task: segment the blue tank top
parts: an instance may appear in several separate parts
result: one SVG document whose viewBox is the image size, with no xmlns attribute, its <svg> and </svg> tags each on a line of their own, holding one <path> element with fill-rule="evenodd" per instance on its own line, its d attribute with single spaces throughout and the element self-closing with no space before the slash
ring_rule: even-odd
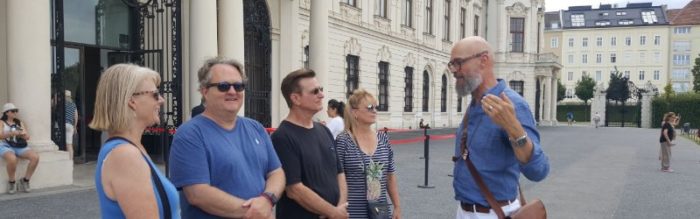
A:
<svg viewBox="0 0 700 219">
<path fill-rule="evenodd" d="M 106 219 L 110 219 L 114 218 L 117 219 L 126 218 L 116 201 L 109 198 L 105 194 L 101 179 L 101 173 L 103 162 L 106 156 L 117 146 L 128 142 L 122 139 L 114 138 L 116 139 L 111 139 L 104 144 L 100 150 L 96 167 L 95 182 L 100 204 L 101 218 Z M 170 207 L 172 218 L 180 219 L 179 195 L 173 184 L 157 169 L 155 165 L 151 160 L 144 157 L 148 164 L 154 169 L 162 184 L 170 204 Z M 154 181 L 152 180 L 153 188 L 159 211 L 160 218 L 164 218 L 163 208 L 160 196 Z"/>
</svg>

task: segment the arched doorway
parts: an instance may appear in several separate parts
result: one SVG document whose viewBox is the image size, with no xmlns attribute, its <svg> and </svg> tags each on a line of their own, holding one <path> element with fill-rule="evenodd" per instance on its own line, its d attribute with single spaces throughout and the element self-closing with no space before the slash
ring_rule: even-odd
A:
<svg viewBox="0 0 700 219">
<path fill-rule="evenodd" d="M 245 69 L 248 79 L 248 84 L 246 88 L 245 107 L 245 116 L 256 120 L 266 127 L 271 127 L 271 104 L 270 100 L 271 82 L 270 70 L 271 62 L 270 18 L 266 1 L 250 0 L 245 0 L 244 3 L 245 57 Z"/>
</svg>

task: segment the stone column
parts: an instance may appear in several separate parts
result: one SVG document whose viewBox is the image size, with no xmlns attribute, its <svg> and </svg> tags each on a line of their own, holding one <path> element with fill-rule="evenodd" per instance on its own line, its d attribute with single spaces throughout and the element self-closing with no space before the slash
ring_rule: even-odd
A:
<svg viewBox="0 0 700 219">
<path fill-rule="evenodd" d="M 653 96 L 654 98 L 653 92 L 648 92 L 642 93 L 641 120 L 641 127 L 644 128 L 652 128 L 652 122 L 656 122 L 652 120 L 652 110 L 651 103 Z"/>
<path fill-rule="evenodd" d="M 486 20 L 486 35 L 485 37 L 495 52 L 500 52 L 505 51 L 505 48 L 501 48 L 499 41 L 499 27 L 502 26 L 500 22 L 500 9 L 502 0 L 497 0 L 495 1 L 487 1 L 487 9 L 486 17 L 482 18 Z"/>
<path fill-rule="evenodd" d="M 67 152 L 59 151 L 57 146 L 51 139 L 51 77 L 52 55 L 50 42 L 51 18 L 50 1 L 7 0 L 6 8 L 0 10 L 7 10 L 7 59 L 8 85 L 7 89 L 10 102 L 20 109 L 19 115 L 31 136 L 29 147 L 38 152 L 41 158 L 37 169 L 32 178 L 32 188 L 40 188 L 72 184 L 73 180 L 72 176 L 73 170 L 72 160 L 69 160 Z M 28 162 L 22 159 L 17 166 L 16 180 L 24 176 Z M 7 182 L 7 174 L 0 174 L 0 182 Z M 0 191 L 5 191 L 6 183 L 0 183 Z M 0 162 L 0 169 L 4 170 L 5 162 Z"/>
<path fill-rule="evenodd" d="M 200 103 L 201 95 L 199 92 L 199 83 L 197 73 L 198 70 L 206 59 L 218 56 L 217 41 L 217 0 L 190 0 L 190 14 L 189 18 L 190 36 L 189 46 L 190 50 L 189 59 L 189 77 L 190 81 L 189 85 L 189 105 L 186 105 L 186 115 L 190 115 L 189 110 Z"/>
<path fill-rule="evenodd" d="M 9 101 L 15 104 L 20 110 L 19 116 L 28 128 L 33 148 L 39 151 L 57 150 L 57 146 L 51 141 L 51 80 L 50 75 L 52 71 L 51 67 L 50 22 L 50 1 L 34 1 L 8 0 L 7 5 L 7 25 L 8 55 L 7 60 Z"/>
<path fill-rule="evenodd" d="M 543 122 L 545 122 L 545 124 L 550 124 L 551 120 L 551 112 L 550 114 L 551 106 L 552 87 L 551 84 L 551 76 L 546 76 L 544 79 L 544 83 L 545 87 L 544 91 L 543 106 L 544 109 L 543 114 Z"/>
<path fill-rule="evenodd" d="M 218 3 L 218 15 L 218 55 L 221 56 L 234 59 L 245 65 L 244 24 L 244 17 L 243 0 L 220 0 Z M 243 116 L 245 115 L 245 104 L 243 104 L 238 112 L 238 115 Z"/>
<path fill-rule="evenodd" d="M 556 125 L 557 123 L 557 117 L 556 119 L 557 113 L 557 103 L 558 89 L 558 85 L 556 75 L 553 70 L 551 73 L 555 75 L 552 78 L 551 85 L 550 87 L 552 88 L 550 105 L 551 105 L 551 113 L 550 120 L 552 121 L 552 125 Z"/>
<path fill-rule="evenodd" d="M 299 17 L 299 0 L 286 0 L 280 2 L 280 17 L 285 19 L 280 19 L 280 27 L 279 48 L 276 55 L 273 51 L 273 60 L 275 54 L 279 64 L 279 73 L 271 75 L 273 85 L 277 85 L 281 84 L 281 80 L 289 73 L 304 66 L 299 60 L 301 60 L 302 48 L 301 31 L 300 33 L 297 24 Z M 284 99 L 279 91 L 279 87 L 273 87 L 271 97 L 272 97 L 271 104 L 283 107 L 272 107 L 271 112 L 272 127 L 276 127 L 289 112 Z"/>
<path fill-rule="evenodd" d="M 316 72 L 316 76 L 321 86 L 328 87 L 327 76 L 329 74 L 328 61 L 329 49 L 328 51 L 329 31 L 328 24 L 329 20 L 328 16 L 330 7 L 330 1 L 324 0 L 317 0 L 315 1 L 311 1 L 310 25 L 309 52 L 309 62 L 310 68 Z M 323 111 L 316 114 L 323 120 L 327 117 Z"/>
<path fill-rule="evenodd" d="M 218 2 L 218 9 L 221 13 L 218 14 L 218 53 L 222 56 L 235 59 L 243 63 L 245 58 L 244 47 L 244 19 L 243 0 L 223 0 Z"/>
</svg>

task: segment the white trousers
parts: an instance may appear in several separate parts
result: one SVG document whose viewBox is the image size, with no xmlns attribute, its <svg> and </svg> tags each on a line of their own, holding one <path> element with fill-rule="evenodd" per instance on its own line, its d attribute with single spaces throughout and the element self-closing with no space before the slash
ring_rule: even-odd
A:
<svg viewBox="0 0 700 219">
<path fill-rule="evenodd" d="M 491 209 L 489 213 L 485 213 L 473 212 L 464 211 L 461 207 L 461 205 L 458 205 L 457 208 L 456 219 L 498 219 L 497 215 L 493 209 Z M 512 213 L 521 207 L 521 205 L 518 199 L 515 200 L 515 201 L 508 205 L 502 207 L 503 210 L 506 216 L 510 215 Z"/>
</svg>

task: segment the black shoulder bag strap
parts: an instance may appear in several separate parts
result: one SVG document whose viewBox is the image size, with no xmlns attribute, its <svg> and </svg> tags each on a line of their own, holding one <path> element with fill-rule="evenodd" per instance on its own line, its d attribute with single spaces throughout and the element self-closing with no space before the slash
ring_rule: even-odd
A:
<svg viewBox="0 0 700 219">
<path fill-rule="evenodd" d="M 160 179 L 160 178 L 155 171 L 155 168 L 146 160 L 148 166 L 149 166 L 151 173 L 151 177 L 153 180 L 159 194 L 163 208 L 163 218 L 166 219 L 170 219 L 172 218 L 169 200 L 162 183 Z M 119 139 L 123 140 L 127 142 L 132 146 L 136 146 L 134 143 L 127 139 L 122 137 L 113 137 L 109 139 L 106 142 L 113 140 Z M 144 159 L 148 159 L 145 154 L 141 154 L 143 155 Z"/>
</svg>

